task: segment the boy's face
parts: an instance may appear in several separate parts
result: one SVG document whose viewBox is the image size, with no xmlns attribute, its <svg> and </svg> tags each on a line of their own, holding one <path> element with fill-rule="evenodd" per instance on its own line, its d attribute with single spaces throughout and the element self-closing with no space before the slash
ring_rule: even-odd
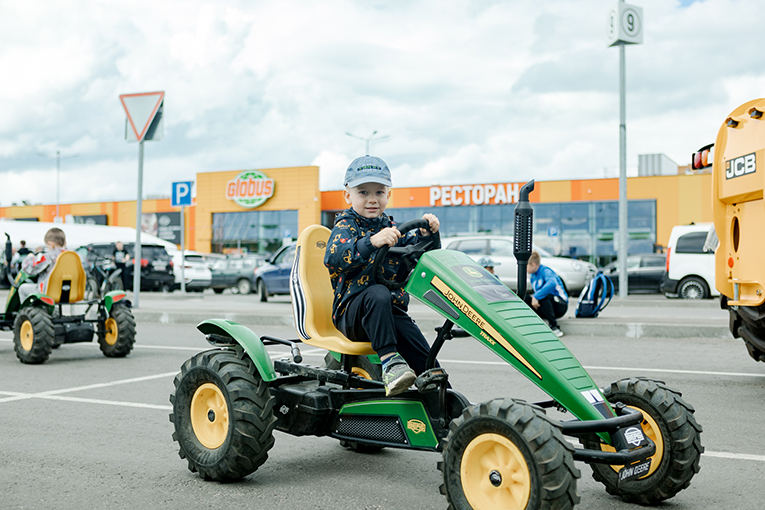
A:
<svg viewBox="0 0 765 510">
<path fill-rule="evenodd" d="M 353 188 L 346 188 L 344 195 L 346 202 L 351 205 L 354 211 L 363 217 L 368 218 L 375 218 L 381 216 L 387 205 L 390 195 L 390 190 L 387 186 L 377 183 L 365 183 Z"/>
<path fill-rule="evenodd" d="M 535 274 L 539 267 L 539 264 L 537 264 L 529 262 L 527 265 L 527 272 L 530 274 Z"/>
</svg>

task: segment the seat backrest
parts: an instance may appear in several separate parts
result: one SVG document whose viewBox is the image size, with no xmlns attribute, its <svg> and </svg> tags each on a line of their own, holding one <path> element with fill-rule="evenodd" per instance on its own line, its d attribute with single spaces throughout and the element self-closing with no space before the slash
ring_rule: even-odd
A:
<svg viewBox="0 0 765 510">
<path fill-rule="evenodd" d="M 324 257 L 330 230 L 320 225 L 312 225 L 303 230 L 298 238 L 295 258 L 290 278 L 290 289 L 295 323 L 298 334 L 306 344 L 327 349 L 344 354 L 361 355 L 375 353 L 369 342 L 355 342 L 348 339 L 336 329 L 332 321 L 332 308 L 334 295 L 329 276 L 328 270 L 324 264 Z"/>
<path fill-rule="evenodd" d="M 82 265 L 79 255 L 74 251 L 64 251 L 58 257 L 51 273 L 48 279 L 45 293 L 52 298 L 57 303 L 72 303 L 84 300 L 87 277 Z"/>
</svg>

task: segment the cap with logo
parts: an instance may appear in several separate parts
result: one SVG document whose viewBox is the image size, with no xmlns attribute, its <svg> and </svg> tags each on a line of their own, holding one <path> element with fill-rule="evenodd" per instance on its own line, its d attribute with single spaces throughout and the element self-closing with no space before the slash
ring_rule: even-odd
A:
<svg viewBox="0 0 765 510">
<path fill-rule="evenodd" d="M 346 171 L 344 185 L 352 188 L 367 183 L 378 183 L 387 186 L 392 186 L 391 176 L 390 171 L 386 163 L 380 158 L 372 156 L 366 155 L 353 160 Z"/>
</svg>

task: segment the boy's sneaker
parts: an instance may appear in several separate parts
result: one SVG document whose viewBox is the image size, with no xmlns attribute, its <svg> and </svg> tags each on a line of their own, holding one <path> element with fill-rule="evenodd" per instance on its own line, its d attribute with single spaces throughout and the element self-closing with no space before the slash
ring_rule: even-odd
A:
<svg viewBox="0 0 765 510">
<path fill-rule="evenodd" d="M 556 327 L 551 328 L 552 333 L 556 335 L 559 338 L 563 336 L 564 336 L 564 334 L 560 328 L 556 326 Z"/>
<path fill-rule="evenodd" d="M 386 396 L 393 396 L 404 392 L 410 388 L 417 377 L 414 372 L 400 355 L 396 354 L 390 360 L 386 360 L 383 369 L 383 380 L 386 391 Z"/>
</svg>

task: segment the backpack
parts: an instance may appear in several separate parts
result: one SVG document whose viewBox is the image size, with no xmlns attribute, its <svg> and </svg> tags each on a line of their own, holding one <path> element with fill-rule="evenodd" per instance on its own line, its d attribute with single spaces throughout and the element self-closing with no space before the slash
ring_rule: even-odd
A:
<svg viewBox="0 0 765 510">
<path fill-rule="evenodd" d="M 610 302 L 614 294 L 614 285 L 611 279 L 606 275 L 599 271 L 598 273 L 585 287 L 580 294 L 574 317 L 581 318 L 595 318 Z"/>
</svg>

